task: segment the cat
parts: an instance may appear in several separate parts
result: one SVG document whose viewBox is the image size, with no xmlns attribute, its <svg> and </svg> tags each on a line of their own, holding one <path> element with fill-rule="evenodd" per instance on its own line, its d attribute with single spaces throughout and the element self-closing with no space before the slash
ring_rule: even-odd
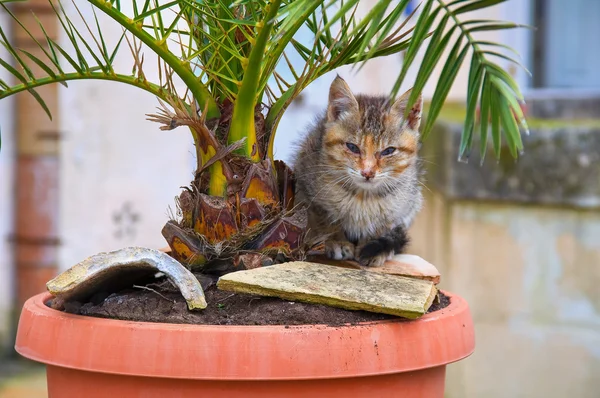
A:
<svg viewBox="0 0 600 398">
<path fill-rule="evenodd" d="M 419 144 L 419 129 L 422 111 L 422 99 L 420 94 L 405 119 L 404 115 L 411 89 L 394 102 L 384 96 L 353 95 L 347 83 L 338 75 L 330 86 L 328 105 L 326 111 L 316 122 L 300 145 L 293 163 L 296 180 L 296 200 L 308 207 L 308 237 L 326 235 L 325 250 L 329 258 L 339 260 L 356 260 L 363 266 L 380 266 L 395 254 L 403 252 L 408 243 L 407 231 L 423 202 L 419 177 L 419 161 L 417 153 Z"/>
</svg>

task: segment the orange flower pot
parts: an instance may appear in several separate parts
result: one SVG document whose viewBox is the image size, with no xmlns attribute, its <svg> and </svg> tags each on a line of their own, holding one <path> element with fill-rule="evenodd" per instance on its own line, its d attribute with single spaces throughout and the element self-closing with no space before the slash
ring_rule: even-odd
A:
<svg viewBox="0 0 600 398">
<path fill-rule="evenodd" d="M 98 398 L 135 397 L 151 398 L 224 397 L 264 398 L 325 397 L 404 397 L 444 397 L 445 365 L 464 358 L 474 351 L 474 330 L 468 305 L 461 297 L 447 293 L 451 300 L 450 306 L 413 321 L 385 321 L 337 327 L 321 325 L 293 326 L 212 326 L 146 323 L 94 318 L 68 314 L 51 309 L 43 303 L 51 297 L 47 294 L 37 295 L 27 301 L 21 314 L 15 349 L 26 358 L 46 364 L 49 398 L 74 397 Z"/>
</svg>

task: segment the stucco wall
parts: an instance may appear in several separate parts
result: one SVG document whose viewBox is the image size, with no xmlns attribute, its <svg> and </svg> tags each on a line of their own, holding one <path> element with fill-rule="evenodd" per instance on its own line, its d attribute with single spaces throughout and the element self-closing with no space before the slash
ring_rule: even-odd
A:
<svg viewBox="0 0 600 398">
<path fill-rule="evenodd" d="M 436 262 L 442 274 L 441 288 L 459 293 L 469 302 L 475 323 L 477 347 L 475 353 L 465 361 L 449 366 L 447 397 L 465 398 L 544 397 L 560 398 L 568 396 L 587 398 L 597 397 L 600 390 L 600 310 L 600 215 L 599 210 L 578 210 L 570 208 L 522 206 L 496 203 L 488 204 L 467 201 L 447 202 L 438 194 L 429 193 L 425 208 L 413 229 L 413 252 Z"/>
<path fill-rule="evenodd" d="M 571 121 L 554 121 L 552 125 L 542 126 L 532 120 L 532 133 L 524 138 L 525 156 L 517 163 L 506 154 L 499 163 L 489 157 L 482 166 L 475 150 L 467 164 L 456 161 L 462 127 L 452 122 L 438 123 L 436 134 L 438 138 L 421 153 L 426 159 L 426 196 L 425 207 L 411 231 L 413 241 L 411 250 L 436 264 L 442 273 L 441 287 L 462 295 L 470 305 L 476 329 L 476 350 L 472 357 L 448 368 L 448 397 L 465 398 L 543 397 L 547 398 L 578 397 L 597 397 L 600 385 L 600 288 L 600 181 L 596 170 L 600 143 L 597 121 L 587 126 L 573 126 Z"/>
</svg>

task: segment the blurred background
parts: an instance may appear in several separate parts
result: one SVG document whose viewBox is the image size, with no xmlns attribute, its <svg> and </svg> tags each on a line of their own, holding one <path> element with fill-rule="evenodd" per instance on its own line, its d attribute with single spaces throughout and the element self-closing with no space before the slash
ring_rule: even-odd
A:
<svg viewBox="0 0 600 398">
<path fill-rule="evenodd" d="M 477 347 L 471 358 L 448 367 L 448 398 L 600 397 L 600 71 L 600 0 L 511 0 L 477 14 L 478 19 L 504 19 L 537 27 L 481 33 L 481 40 L 499 41 L 517 50 L 533 76 L 514 66 L 505 65 L 524 90 L 530 134 L 524 137 L 525 152 L 517 163 L 506 154 L 499 162 L 491 156 L 483 161 L 478 156 L 478 141 L 468 162 L 456 161 L 466 94 L 467 69 L 460 72 L 435 131 L 422 146 L 427 202 L 411 232 L 413 241 L 410 251 L 437 265 L 442 274 L 441 288 L 461 294 L 469 302 L 475 320 Z M 94 253 L 135 245 L 157 248 L 166 246 L 160 231 L 181 188 L 190 182 L 195 162 L 190 134 L 184 129 L 165 132 L 144 119 L 158 104 L 153 96 L 131 87 L 102 81 L 69 83 L 69 89 L 49 85 L 40 90 L 55 116 L 51 122 L 28 94 L 0 101 L 2 144 L 0 155 L 0 397 L 45 397 L 43 371 L 16 360 L 13 345 L 18 311 L 25 299 L 45 289 L 45 281 Z M 289 109 L 278 129 L 276 157 L 288 161 L 306 125 L 326 105 L 327 91 L 333 76 L 328 74 L 314 83 Z M 388 94 L 400 68 L 401 55 L 372 61 L 358 73 L 346 68 L 339 71 L 356 93 Z M 46 1 L 32 1 L 37 15 L 62 42 Z M 145 73 L 151 81 L 156 67 L 147 60 Z M 430 98 L 435 87 L 435 72 L 424 94 Z M 0 11 L 0 25 L 10 26 L 8 17 Z M 405 90 L 414 81 L 414 72 L 406 80 Z M 363 0 L 360 7 L 368 11 L 370 0 Z M 81 11 L 92 18 L 91 10 L 84 6 Z M 130 65 L 129 57 L 115 61 Z M 64 2 L 68 12 L 73 10 L 72 3 Z M 121 30 L 106 33 L 118 37 Z M 101 25 L 112 23 L 100 17 Z"/>
</svg>

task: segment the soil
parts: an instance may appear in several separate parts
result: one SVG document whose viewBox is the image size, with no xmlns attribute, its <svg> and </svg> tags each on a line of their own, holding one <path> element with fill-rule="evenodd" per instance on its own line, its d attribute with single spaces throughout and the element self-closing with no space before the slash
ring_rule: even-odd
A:
<svg viewBox="0 0 600 398">
<path fill-rule="evenodd" d="M 115 293 L 101 292 L 94 295 L 86 302 L 68 302 L 64 304 L 66 312 L 88 316 L 135 321 L 183 324 L 228 325 L 290 325 L 323 324 L 335 326 L 382 320 L 403 319 L 394 316 L 363 311 L 353 311 L 329 307 L 322 305 L 294 302 L 279 299 L 217 290 L 213 281 L 207 281 L 204 276 L 203 282 L 208 307 L 200 311 L 188 311 L 185 301 L 176 288 L 172 286 L 168 280 L 128 289 Z M 440 292 L 439 300 L 435 300 L 428 312 L 434 312 L 447 306 L 450 302 L 449 297 Z"/>
</svg>

